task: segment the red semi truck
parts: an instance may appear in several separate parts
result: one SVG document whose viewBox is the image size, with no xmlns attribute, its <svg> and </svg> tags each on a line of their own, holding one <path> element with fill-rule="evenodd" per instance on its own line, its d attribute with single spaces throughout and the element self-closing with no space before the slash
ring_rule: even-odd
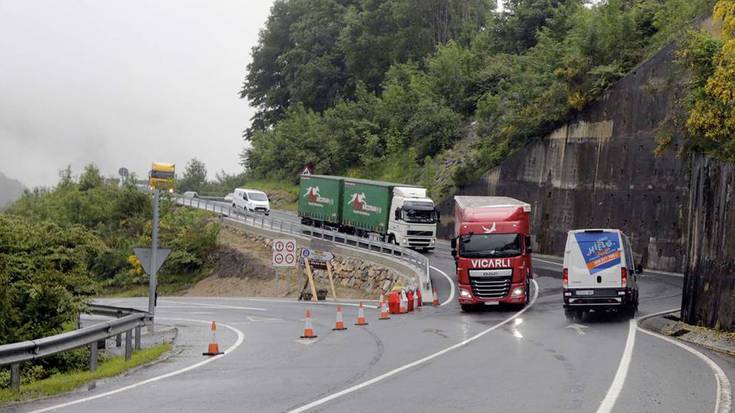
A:
<svg viewBox="0 0 735 413">
<path fill-rule="evenodd" d="M 452 253 L 455 260 L 459 291 L 459 302 L 463 311 L 471 311 L 475 306 L 483 305 L 514 304 L 524 306 L 529 300 L 529 287 L 532 276 L 531 257 L 530 216 L 531 206 L 527 203 L 508 197 L 480 196 L 455 196 L 454 215 L 454 236 L 451 241 Z"/>
</svg>

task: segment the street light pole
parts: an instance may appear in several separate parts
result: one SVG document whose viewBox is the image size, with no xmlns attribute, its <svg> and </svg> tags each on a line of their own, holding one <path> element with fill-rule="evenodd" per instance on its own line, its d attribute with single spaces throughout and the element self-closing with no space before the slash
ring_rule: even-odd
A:
<svg viewBox="0 0 735 413">
<path fill-rule="evenodd" d="M 154 328 L 153 324 L 156 302 L 157 272 L 157 261 L 158 240 L 159 218 L 159 212 L 160 190 L 156 188 L 153 195 L 153 207 L 152 230 L 151 263 L 151 273 L 149 277 L 149 299 L 148 312 L 150 313 L 152 322 L 148 329 L 152 332 Z"/>
</svg>

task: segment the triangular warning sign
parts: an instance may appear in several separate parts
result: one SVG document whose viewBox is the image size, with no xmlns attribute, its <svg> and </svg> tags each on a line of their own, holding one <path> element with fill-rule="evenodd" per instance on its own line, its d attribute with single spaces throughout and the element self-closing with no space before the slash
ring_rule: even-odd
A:
<svg viewBox="0 0 735 413">
<path fill-rule="evenodd" d="M 152 248 L 134 248 L 135 255 L 139 260 L 146 274 L 150 275 L 153 271 L 151 271 L 151 264 Z M 157 251 L 156 267 L 154 271 L 156 272 L 158 271 L 166 259 L 170 254 L 172 250 L 168 248 L 158 248 Z"/>
<path fill-rule="evenodd" d="M 306 166 L 301 173 L 301 175 L 310 175 L 312 174 L 311 169 L 307 166 Z"/>
</svg>

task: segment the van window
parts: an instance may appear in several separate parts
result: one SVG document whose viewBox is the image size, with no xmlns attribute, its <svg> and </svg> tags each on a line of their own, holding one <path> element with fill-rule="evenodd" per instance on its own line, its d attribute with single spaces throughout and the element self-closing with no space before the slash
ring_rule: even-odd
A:
<svg viewBox="0 0 735 413">
<path fill-rule="evenodd" d="M 266 201 L 268 200 L 266 195 L 262 193 L 254 192 L 248 193 L 249 200 L 258 201 Z"/>
<path fill-rule="evenodd" d="M 601 271 L 621 264 L 621 242 L 619 234 L 615 232 L 596 231 L 592 232 L 579 232 L 574 234 L 590 274 L 594 274 Z"/>
</svg>

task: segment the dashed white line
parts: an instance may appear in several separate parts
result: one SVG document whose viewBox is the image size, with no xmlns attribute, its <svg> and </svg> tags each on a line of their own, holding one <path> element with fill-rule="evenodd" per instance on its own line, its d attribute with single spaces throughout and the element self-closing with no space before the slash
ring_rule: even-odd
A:
<svg viewBox="0 0 735 413">
<path fill-rule="evenodd" d="M 536 281 L 532 280 L 534 287 L 534 294 L 532 300 L 527 306 L 510 317 L 495 325 L 463 341 L 420 359 L 385 373 L 374 378 L 307 404 L 292 410 L 291 413 L 297 413 L 306 411 L 371 385 L 402 372 L 429 361 L 472 342 L 515 319 L 533 306 L 538 296 L 538 285 Z"/>
<path fill-rule="evenodd" d="M 139 387 L 143 385 L 181 374 L 192 370 L 212 362 L 225 356 L 239 347 L 244 342 L 244 334 L 239 330 L 227 324 L 220 323 L 219 325 L 224 327 L 236 333 L 238 338 L 235 343 L 224 351 L 222 355 L 207 358 L 200 362 L 178 370 L 154 377 L 126 386 L 113 390 L 91 396 L 52 406 L 33 411 L 30 413 L 37 413 L 46 412 L 75 405 L 82 403 L 109 396 Z M 177 318 L 163 318 L 167 320 L 178 321 L 191 322 L 209 324 L 211 321 Z"/>
<path fill-rule="evenodd" d="M 607 413 L 611 412 L 614 405 L 622 390 L 628 371 L 632 356 L 635 340 L 636 330 L 637 324 L 635 319 L 631 319 L 629 323 L 629 329 L 625 347 L 612 383 L 607 392 L 606 395 L 596 413 Z"/>
<path fill-rule="evenodd" d="M 450 294 L 447 300 L 446 300 L 439 305 L 443 306 L 447 304 L 453 300 L 455 295 L 455 287 L 454 282 L 448 274 L 436 267 L 432 266 L 430 266 L 430 268 L 438 272 L 445 277 L 448 281 L 450 285 Z"/>
<path fill-rule="evenodd" d="M 220 304 L 206 303 L 201 303 L 185 301 L 163 300 L 159 300 L 163 303 L 173 303 L 181 305 L 181 304 L 205 307 L 219 309 L 235 309 L 239 310 L 260 311 L 268 311 L 264 308 L 252 307 L 237 306 Z"/>
</svg>

